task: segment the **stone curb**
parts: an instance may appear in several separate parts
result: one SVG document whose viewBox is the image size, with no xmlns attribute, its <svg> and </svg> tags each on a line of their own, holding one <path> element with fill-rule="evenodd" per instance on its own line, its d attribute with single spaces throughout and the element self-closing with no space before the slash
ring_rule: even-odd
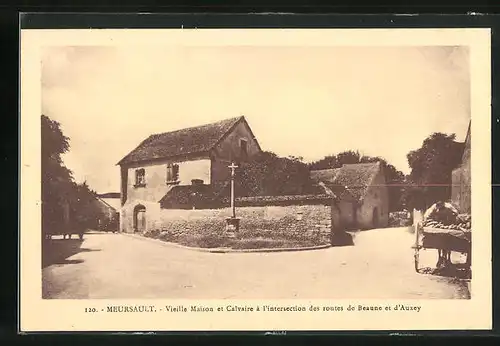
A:
<svg viewBox="0 0 500 346">
<path fill-rule="evenodd" d="M 317 246 L 294 248 L 274 248 L 252 249 L 241 249 L 219 248 L 203 248 L 191 247 L 182 245 L 175 243 L 163 241 L 158 239 L 150 238 L 138 235 L 127 233 L 120 233 L 118 234 L 127 236 L 132 238 L 149 241 L 161 244 L 168 247 L 172 247 L 194 251 L 200 252 L 213 253 L 261 253 L 284 252 L 311 251 L 314 250 L 326 249 L 332 247 L 332 245 L 328 244 Z"/>
</svg>

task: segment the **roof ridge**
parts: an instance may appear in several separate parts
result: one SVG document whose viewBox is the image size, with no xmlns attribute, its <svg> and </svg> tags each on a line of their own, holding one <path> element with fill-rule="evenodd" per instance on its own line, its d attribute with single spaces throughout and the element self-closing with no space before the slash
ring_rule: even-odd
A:
<svg viewBox="0 0 500 346">
<path fill-rule="evenodd" d="M 241 116 L 237 117 L 227 118 L 212 122 L 208 123 L 204 123 L 199 125 L 195 125 L 188 127 L 181 128 L 174 130 L 162 132 L 152 134 L 147 138 L 150 138 L 154 136 L 164 135 L 165 134 L 169 134 L 182 131 L 186 131 L 206 126 L 211 126 L 224 122 L 232 120 L 236 121 L 241 120 L 239 119 L 244 117 L 243 116 Z"/>
<path fill-rule="evenodd" d="M 108 203 L 102 198 L 98 196 L 96 198 L 110 208 L 116 210 L 115 208 Z"/>
<path fill-rule="evenodd" d="M 381 161 L 379 160 L 372 162 L 368 162 L 352 163 L 343 164 L 342 167 L 347 166 L 352 166 L 369 165 L 380 165 Z"/>
<path fill-rule="evenodd" d="M 335 167 L 337 168 L 331 168 L 317 169 L 313 169 L 310 171 L 328 171 L 335 170 L 340 168 L 342 167 Z"/>
<path fill-rule="evenodd" d="M 156 158 L 160 155 L 172 155 L 176 153 L 171 152 L 167 154 L 165 150 L 158 150 L 162 147 L 168 146 L 175 149 L 178 145 L 174 143 L 166 144 L 169 140 L 179 143 L 184 143 L 180 147 L 179 153 L 185 155 L 197 152 L 208 152 L 231 132 L 234 128 L 241 120 L 245 120 L 244 116 L 239 116 L 230 118 L 222 119 L 217 121 L 189 127 L 176 129 L 176 130 L 152 134 L 150 135 L 118 162 L 117 165 L 121 165 L 129 161 L 133 162 L 138 160 L 133 156 L 147 155 L 148 149 L 153 153 L 149 155 Z M 197 137 L 202 138 L 204 134 L 206 137 L 204 141 L 196 140 Z M 193 142 L 191 139 L 194 132 L 197 136 Z"/>
</svg>

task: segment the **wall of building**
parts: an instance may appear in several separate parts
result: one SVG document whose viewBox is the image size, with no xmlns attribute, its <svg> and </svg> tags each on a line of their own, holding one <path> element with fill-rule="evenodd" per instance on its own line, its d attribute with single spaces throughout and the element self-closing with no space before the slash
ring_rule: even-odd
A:
<svg viewBox="0 0 500 346">
<path fill-rule="evenodd" d="M 157 227 L 159 225 L 160 215 L 160 207 L 159 203 L 152 202 L 144 200 L 136 200 L 132 201 L 130 200 L 120 209 L 120 231 L 127 233 L 135 233 L 134 224 L 134 211 L 137 206 L 143 206 L 145 209 L 146 229 Z"/>
<path fill-rule="evenodd" d="M 340 227 L 346 229 L 351 229 L 355 227 L 355 216 L 354 207 L 353 203 L 343 200 L 342 200 L 337 204 L 340 212 Z"/>
<path fill-rule="evenodd" d="M 387 227 L 389 218 L 389 212 L 388 193 L 385 180 L 385 177 L 381 169 L 374 178 L 366 193 L 362 203 L 357 212 L 357 226 L 363 229 Z M 378 224 L 373 224 L 373 212 L 376 207 L 378 211 Z"/>
<path fill-rule="evenodd" d="M 231 161 L 218 157 L 213 156 L 211 166 L 211 176 L 212 178 L 211 183 L 222 182 L 229 181 L 230 177 L 230 170 L 228 167 L 231 163 Z"/>
<path fill-rule="evenodd" d="M 249 128 L 245 122 L 240 122 L 231 133 L 226 136 L 214 149 L 212 153 L 212 175 L 213 181 L 223 181 L 229 179 L 230 172 L 227 166 L 233 161 L 238 161 L 243 159 L 240 156 L 240 139 L 243 139 L 247 141 L 247 148 L 248 158 L 260 152 L 260 148 L 257 142 L 253 137 Z"/>
<path fill-rule="evenodd" d="M 462 182 L 462 175 L 463 169 L 460 167 L 452 171 L 452 181 L 451 198 L 450 198 L 455 207 L 460 210 L 461 208 L 460 204 L 461 204 Z"/>
<path fill-rule="evenodd" d="M 101 199 L 96 199 L 96 203 L 101 213 L 98 218 L 98 225 L 99 229 L 104 230 L 104 229 L 108 230 L 113 231 L 118 229 L 118 223 L 119 213 L 117 210 L 103 202 Z"/>
<path fill-rule="evenodd" d="M 451 199 L 461 213 L 471 213 L 471 160 L 470 162 L 471 154 L 470 132 L 469 131 L 466 141 L 461 166 L 452 172 L 452 186 Z"/>
<path fill-rule="evenodd" d="M 167 165 L 171 163 L 177 163 L 179 166 L 179 185 L 192 185 L 191 179 L 201 179 L 205 183 L 210 182 L 211 167 L 211 162 L 208 158 L 202 157 L 198 157 L 191 160 L 182 160 L 176 161 L 168 160 L 137 164 L 128 168 L 126 176 L 127 198 L 120 211 L 120 230 L 123 232 L 134 232 L 134 208 L 138 205 L 142 205 L 146 207 L 146 212 L 145 216 L 148 227 L 152 227 L 159 219 L 159 213 L 160 207 L 159 202 L 174 185 L 168 184 L 166 180 L 167 174 Z M 135 170 L 143 167 L 145 171 L 145 186 L 135 187 Z"/>
<path fill-rule="evenodd" d="M 151 163 L 143 163 L 139 165 L 135 165 L 128 168 L 127 187 L 127 202 L 138 200 L 142 200 L 152 202 L 158 202 L 170 189 L 172 185 L 167 183 L 166 179 L 167 173 L 167 165 L 170 163 L 175 163 L 179 165 L 179 185 L 191 185 L 191 179 L 201 179 L 205 183 L 210 183 L 211 165 L 211 161 L 207 158 L 195 158 L 197 159 L 182 161 L 162 161 Z M 141 168 L 145 168 L 145 178 L 146 186 L 142 187 L 135 187 L 135 181 L 136 177 L 135 170 Z"/>
</svg>

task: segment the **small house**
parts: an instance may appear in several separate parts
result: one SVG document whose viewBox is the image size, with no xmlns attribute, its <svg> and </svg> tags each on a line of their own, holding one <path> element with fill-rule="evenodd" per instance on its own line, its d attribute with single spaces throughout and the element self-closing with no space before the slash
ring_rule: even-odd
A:
<svg viewBox="0 0 500 346">
<path fill-rule="evenodd" d="M 325 189 L 327 193 L 335 196 L 337 201 L 333 208 L 337 209 L 342 227 L 346 229 L 365 229 L 387 227 L 388 223 L 389 207 L 389 202 L 388 191 L 382 164 L 379 161 L 374 163 L 345 164 L 341 167 L 332 169 L 316 170 L 311 171 L 311 178 Z"/>
<path fill-rule="evenodd" d="M 97 195 L 96 201 L 101 211 L 101 215 L 98 222 L 100 228 L 105 229 L 109 231 L 117 231 L 119 227 L 119 213 L 121 205 L 120 204 L 120 193 L 106 193 Z"/>
</svg>

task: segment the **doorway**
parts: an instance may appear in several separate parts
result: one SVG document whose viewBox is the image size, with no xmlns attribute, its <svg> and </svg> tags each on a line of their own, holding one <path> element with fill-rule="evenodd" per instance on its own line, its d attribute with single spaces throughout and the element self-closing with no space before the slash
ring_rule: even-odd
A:
<svg viewBox="0 0 500 346">
<path fill-rule="evenodd" d="M 146 231 L 146 210 L 145 206 L 141 205 L 137 205 L 134 209 L 133 225 L 135 233 L 136 232 L 142 232 Z"/>
</svg>

